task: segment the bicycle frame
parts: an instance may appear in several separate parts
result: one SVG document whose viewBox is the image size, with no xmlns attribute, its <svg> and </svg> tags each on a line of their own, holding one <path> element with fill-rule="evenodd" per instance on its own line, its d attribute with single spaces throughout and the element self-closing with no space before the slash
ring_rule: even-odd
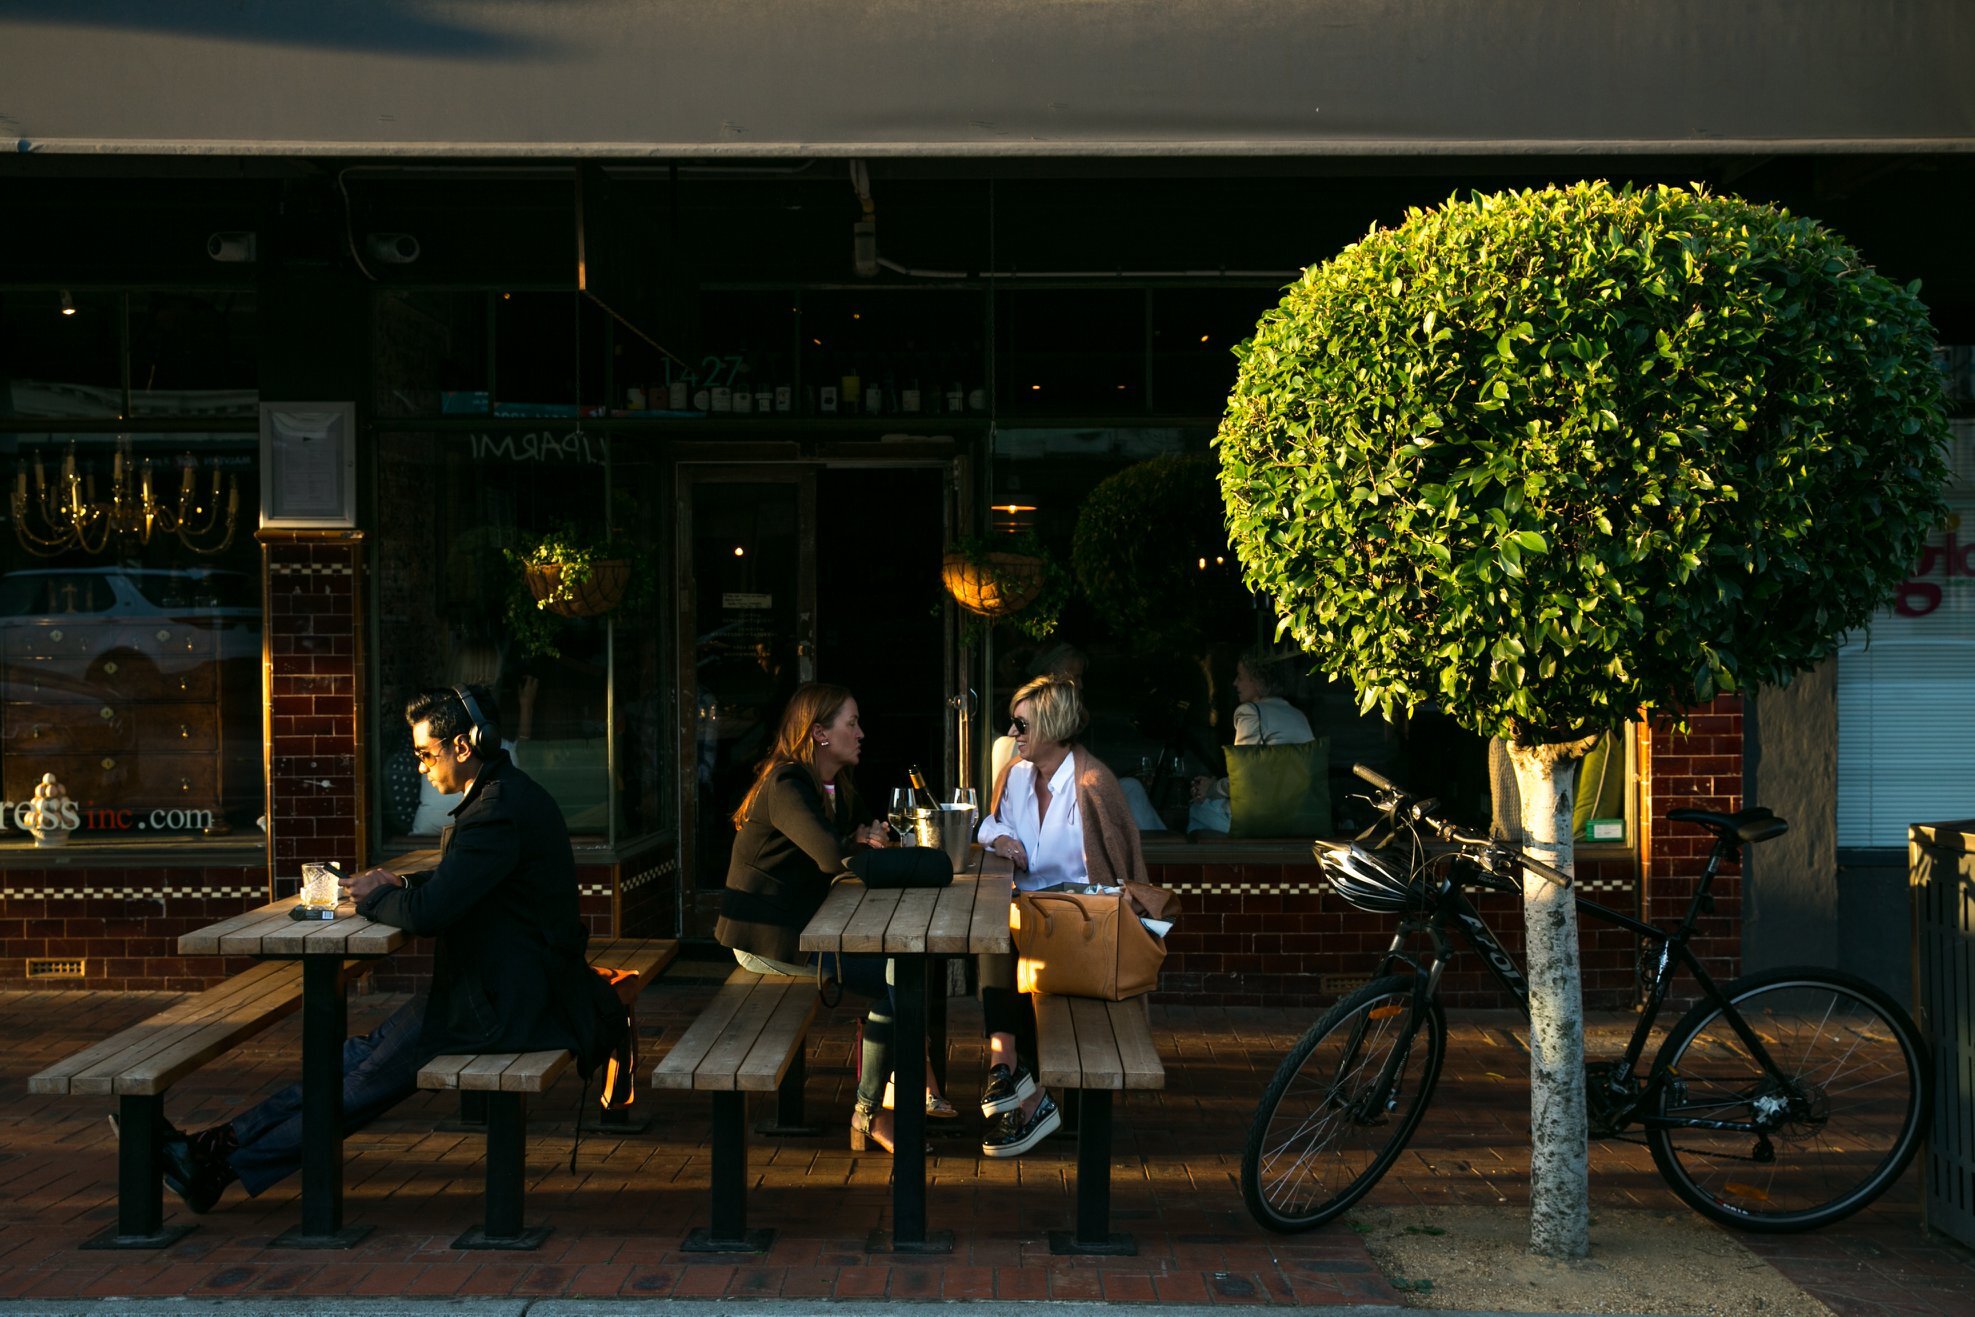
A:
<svg viewBox="0 0 1975 1317">
<path fill-rule="evenodd" d="M 1610 1069 L 1610 1096 L 1626 1099 L 1610 1116 L 1628 1123 L 1668 1077 L 1657 1064 L 1638 1091 L 1629 1088 L 1675 976 L 1683 968 L 1693 976 L 1703 996 L 1716 1007 L 1767 1074 L 1781 1073 L 1760 1038 L 1746 1023 L 1688 947 L 1700 914 L 1712 909 L 1711 885 L 1723 861 L 1740 859 L 1740 845 L 1719 835 L 1684 918 L 1672 933 L 1581 896 L 1572 897 L 1579 913 L 1661 943 L 1642 1012 L 1622 1057 Z M 1520 891 L 1511 880 L 1499 879 L 1458 854 L 1446 858 L 1454 869 L 1441 883 L 1431 912 L 1404 917 L 1389 949 L 1379 964 L 1378 975 L 1390 974 L 1400 963 L 1411 967 L 1419 979 L 1413 1010 L 1437 995 L 1441 976 L 1455 949 L 1447 931 L 1453 929 L 1515 1000 L 1526 1019 L 1529 1014 L 1529 988 L 1520 966 L 1502 945 L 1461 887 L 1463 870 L 1471 874 L 1479 886 L 1500 891 Z M 1638 1119 L 1647 1127 L 1704 1129 L 1761 1134 L 1764 1128 L 1755 1123 L 1646 1115 Z M 1406 951 L 1407 943 L 1424 933 L 1434 947 L 1431 961 L 1424 966 Z"/>
</svg>

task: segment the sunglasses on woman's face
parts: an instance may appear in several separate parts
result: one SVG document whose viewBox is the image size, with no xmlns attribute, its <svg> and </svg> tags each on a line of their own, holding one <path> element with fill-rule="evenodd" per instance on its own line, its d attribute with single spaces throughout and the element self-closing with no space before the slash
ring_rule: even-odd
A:
<svg viewBox="0 0 1975 1317">
<path fill-rule="evenodd" d="M 1011 723 L 1017 736 L 1021 736 L 1029 734 L 1030 726 L 1027 720 L 1021 717 L 1011 717 Z"/>
</svg>

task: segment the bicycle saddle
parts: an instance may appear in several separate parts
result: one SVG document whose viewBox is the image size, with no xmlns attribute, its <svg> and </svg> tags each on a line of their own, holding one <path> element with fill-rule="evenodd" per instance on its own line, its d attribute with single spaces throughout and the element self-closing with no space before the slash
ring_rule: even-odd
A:
<svg viewBox="0 0 1975 1317">
<path fill-rule="evenodd" d="M 1723 836 L 1731 835 L 1743 843 L 1755 843 L 1781 835 L 1788 830 L 1787 821 L 1777 816 L 1765 806 L 1755 806 L 1733 814 L 1725 814 L 1702 810 L 1682 808 L 1669 811 L 1666 817 L 1671 821 L 1696 823 Z"/>
</svg>

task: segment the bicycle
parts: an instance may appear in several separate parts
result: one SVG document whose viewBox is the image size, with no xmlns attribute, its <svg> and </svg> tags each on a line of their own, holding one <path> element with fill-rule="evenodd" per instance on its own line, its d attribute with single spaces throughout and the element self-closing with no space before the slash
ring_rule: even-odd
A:
<svg viewBox="0 0 1975 1317">
<path fill-rule="evenodd" d="M 1620 1059 L 1586 1064 L 1587 1107 L 1593 1138 L 1642 1130 L 1660 1175 L 1681 1199 L 1713 1221 L 1745 1230 L 1783 1232 L 1823 1227 L 1865 1207 L 1900 1177 L 1917 1150 L 1927 1113 L 1923 1045 L 1907 1013 L 1877 988 L 1848 974 L 1816 967 L 1770 969 L 1718 986 L 1687 947 L 1700 916 L 1714 908 L 1710 887 L 1721 864 L 1788 827 L 1766 807 L 1734 814 L 1677 808 L 1667 818 L 1704 825 L 1717 837 L 1686 915 L 1672 933 L 1576 895 L 1577 911 L 1657 943 L 1643 1012 Z M 1399 928 L 1372 981 L 1341 999 L 1304 1034 L 1281 1063 L 1253 1118 L 1242 1162 L 1243 1198 L 1259 1224 L 1285 1234 L 1317 1227 L 1348 1209 L 1374 1187 L 1403 1151 L 1433 1095 L 1445 1052 L 1446 1026 L 1438 985 L 1459 938 L 1528 1012 L 1528 987 L 1519 967 L 1482 919 L 1463 886 L 1520 893 L 1519 869 L 1568 887 L 1571 877 L 1498 840 L 1464 833 L 1431 813 L 1438 802 L 1414 798 L 1372 770 L 1357 765 L 1353 771 L 1376 789 L 1374 823 L 1350 843 L 1317 842 L 1314 849 L 1333 891 L 1358 908 L 1401 915 Z M 1699 984 L 1700 1000 L 1673 1026 L 1642 1077 L 1639 1061 L 1675 977 L 1684 968 Z M 1424 960 L 1407 949 L 1423 933 L 1432 949 Z"/>
</svg>

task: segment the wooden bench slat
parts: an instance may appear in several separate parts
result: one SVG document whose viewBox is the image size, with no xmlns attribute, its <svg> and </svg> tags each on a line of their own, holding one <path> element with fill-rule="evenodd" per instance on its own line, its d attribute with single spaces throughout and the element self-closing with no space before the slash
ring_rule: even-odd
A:
<svg viewBox="0 0 1975 1317">
<path fill-rule="evenodd" d="M 734 981 L 743 972 L 737 971 L 718 992 L 685 1033 L 653 1070 L 651 1082 L 654 1088 L 689 1089 L 694 1088 L 693 1075 L 699 1063 L 716 1041 L 729 1020 L 741 1009 L 747 998 L 746 985 Z M 761 976 L 748 976 L 758 982 Z"/>
<path fill-rule="evenodd" d="M 1128 1001 L 1106 1003 L 1112 1018 L 1113 1031 L 1123 1070 L 1124 1088 L 1158 1090 L 1165 1088 L 1165 1074 L 1151 1030 L 1147 997 L 1140 997 Z"/>
<path fill-rule="evenodd" d="M 422 1067 L 418 1076 L 418 1087 L 426 1089 L 457 1089 L 459 1085 L 459 1073 L 473 1058 L 469 1055 L 448 1054 L 433 1058 Z"/>
<path fill-rule="evenodd" d="M 174 1082 L 300 1007 L 302 994 L 298 984 L 291 993 L 269 994 L 239 1002 L 226 1016 L 209 1022 L 138 1062 L 126 1064 L 114 1081 L 114 1092 L 119 1095 L 156 1095 L 164 1093 Z"/>
<path fill-rule="evenodd" d="M 514 1063 L 518 1054 L 511 1053 L 475 1054 L 459 1072 L 459 1083 L 462 1090 L 496 1092 L 501 1090 L 501 1077 L 508 1067 Z"/>
<path fill-rule="evenodd" d="M 119 1076 L 217 1024 L 222 1038 L 244 1038 L 299 1006 L 301 996 L 300 967 L 275 966 L 289 971 L 285 974 L 242 976 L 198 995 L 200 999 L 167 1020 L 154 1017 L 130 1027 L 93 1050 L 94 1058 L 87 1066 L 70 1074 L 70 1093 L 108 1094 L 118 1091 Z M 270 1013 L 254 1014 L 256 1002 L 269 1006 Z"/>
<path fill-rule="evenodd" d="M 501 1073 L 500 1091 L 541 1093 L 546 1091 L 561 1074 L 574 1064 L 574 1054 L 566 1049 L 523 1053 Z"/>
<path fill-rule="evenodd" d="M 1097 1089 L 1163 1089 L 1164 1073 L 1151 1032 L 1146 1001 L 1143 997 L 1121 1002 L 1049 996 L 1036 997 L 1039 1081 L 1046 1086 Z"/>
<path fill-rule="evenodd" d="M 742 1091 L 769 1092 L 778 1088 L 803 1043 L 807 1032 L 819 1009 L 819 999 L 813 991 L 786 991 L 749 1051 L 736 1069 L 734 1088 Z"/>
<path fill-rule="evenodd" d="M 1088 999 L 1070 999 L 1070 1017 L 1076 1028 L 1076 1041 L 1083 1081 L 1078 1087 L 1113 1089 L 1122 1088 L 1123 1068 L 1107 1002 Z"/>
<path fill-rule="evenodd" d="M 188 994 L 148 1019 L 128 1027 L 43 1069 L 29 1079 L 29 1092 L 58 1095 L 68 1093 L 71 1079 L 107 1060 L 113 1060 L 132 1045 L 152 1040 L 160 1029 L 200 1022 L 222 1012 L 235 996 L 257 990 L 265 980 L 299 972 L 292 967 L 270 962 L 258 965 L 201 993 Z"/>
<path fill-rule="evenodd" d="M 781 983 L 770 982 L 756 985 L 695 1069 L 692 1088 L 699 1091 L 730 1091 L 736 1088 L 736 1070 L 751 1050 L 792 984 L 800 981 L 791 979 Z"/>
</svg>

